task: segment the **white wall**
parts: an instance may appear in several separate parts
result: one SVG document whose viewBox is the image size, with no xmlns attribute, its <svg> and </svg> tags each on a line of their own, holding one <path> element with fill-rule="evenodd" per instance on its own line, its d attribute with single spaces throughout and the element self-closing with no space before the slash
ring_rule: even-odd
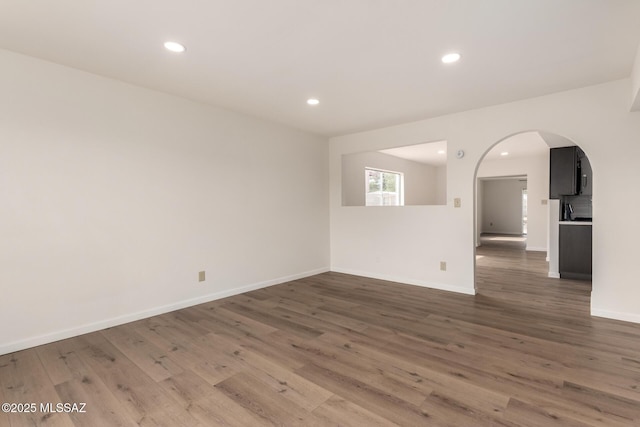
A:
<svg viewBox="0 0 640 427">
<path fill-rule="evenodd" d="M 527 175 L 528 218 L 527 250 L 546 251 L 548 247 L 548 206 L 547 202 L 549 189 L 549 150 L 542 155 L 511 158 L 503 158 L 492 160 L 482 160 L 477 173 L 478 178 L 495 177 L 502 177 L 522 175 Z M 486 217 L 481 220 L 486 222 Z M 476 231 L 481 231 L 479 226 Z"/>
<path fill-rule="evenodd" d="M 631 111 L 640 111 L 640 46 L 639 44 L 636 54 L 631 76 L 632 81 L 631 100 Z"/>
<path fill-rule="evenodd" d="M 436 187 L 436 195 L 435 204 L 440 205 L 446 205 L 447 201 L 447 193 L 446 195 L 447 187 L 447 169 L 446 165 L 444 166 L 438 166 L 436 169 L 436 178 L 437 182 Z"/>
<path fill-rule="evenodd" d="M 438 193 L 444 191 L 438 187 L 445 183 L 438 179 L 438 168 L 428 165 L 377 152 L 362 152 L 342 156 L 342 176 L 344 177 L 342 185 L 342 198 L 344 206 L 365 206 L 365 167 L 404 173 L 404 205 L 427 205 L 438 204 Z"/>
<path fill-rule="evenodd" d="M 474 243 L 476 247 L 480 246 L 481 244 L 480 236 L 482 231 L 480 225 L 484 222 L 483 211 L 484 213 L 484 208 L 483 204 L 484 200 L 484 188 L 479 179 L 477 179 L 476 185 L 475 200 L 476 198 L 475 207 L 475 213 L 476 217 L 475 224 L 475 239 Z"/>
<path fill-rule="evenodd" d="M 327 270 L 329 262 L 328 151 L 326 139 L 256 119 L 0 50 L 0 262 L 0 354 L 282 281 Z M 197 280 L 199 270 L 206 270 L 208 280 L 199 284 Z"/>
<path fill-rule="evenodd" d="M 592 314 L 640 322 L 640 288 L 637 284 L 635 243 L 640 240 L 640 223 L 634 215 L 640 208 L 640 199 L 627 197 L 635 193 L 640 179 L 640 169 L 636 164 L 640 154 L 640 114 L 629 112 L 630 78 L 595 86 L 361 133 L 332 138 L 330 142 L 331 190 L 331 269 L 470 293 L 474 293 L 474 185 L 476 168 L 484 154 L 497 142 L 520 132 L 540 130 L 564 136 L 583 148 L 590 160 L 594 170 L 593 231 L 594 256 L 593 271 Z M 465 158 L 449 160 L 447 171 L 447 206 L 427 206 L 390 209 L 342 208 L 341 203 L 341 174 L 340 161 L 343 154 L 417 144 L 426 140 L 447 140 L 451 150 L 463 149 L 466 153 Z M 439 271 L 439 261 L 447 261 L 447 272 Z M 453 208 L 453 198 L 461 198 L 461 208 Z M 620 210 L 620 200 L 625 200 L 630 205 Z M 537 204 L 536 197 L 531 196 L 531 205 Z"/>
<path fill-rule="evenodd" d="M 522 192 L 526 187 L 526 179 L 498 179 L 496 180 L 482 180 L 481 184 L 483 187 L 483 207 L 482 222 L 479 222 L 482 233 L 490 233 L 511 234 L 522 235 Z"/>
</svg>

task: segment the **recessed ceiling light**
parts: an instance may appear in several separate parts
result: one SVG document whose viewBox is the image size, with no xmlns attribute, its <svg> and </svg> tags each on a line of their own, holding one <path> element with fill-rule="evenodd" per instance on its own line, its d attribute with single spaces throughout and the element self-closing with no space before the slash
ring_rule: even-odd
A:
<svg viewBox="0 0 640 427">
<path fill-rule="evenodd" d="M 501 152 L 500 155 L 502 156 L 506 156 L 510 154 L 507 152 Z"/>
<path fill-rule="evenodd" d="M 447 152 L 444 150 L 440 150 L 436 153 L 440 154 L 444 154 Z"/>
<path fill-rule="evenodd" d="M 445 63 L 453 63 L 458 61 L 461 57 L 462 56 L 458 53 L 451 53 L 444 55 L 442 58 L 442 62 Z"/>
<path fill-rule="evenodd" d="M 184 52 L 187 49 L 181 44 L 176 42 L 168 41 L 164 43 L 164 47 L 168 50 L 173 52 L 180 53 Z"/>
<path fill-rule="evenodd" d="M 314 98 L 311 98 L 307 100 L 307 104 L 310 105 L 317 105 L 319 104 L 319 100 Z"/>
</svg>

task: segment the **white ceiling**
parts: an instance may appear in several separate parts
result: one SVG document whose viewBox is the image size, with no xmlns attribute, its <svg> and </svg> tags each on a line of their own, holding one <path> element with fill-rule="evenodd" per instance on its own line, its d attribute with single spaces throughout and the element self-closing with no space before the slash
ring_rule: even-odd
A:
<svg viewBox="0 0 640 427">
<path fill-rule="evenodd" d="M 271 120 L 324 135 L 336 135 L 411 121 L 629 77 L 640 35 L 640 0 L 185 0 L 179 1 L 159 0 L 0 0 L 0 47 L 139 85 Z M 188 48 L 185 54 L 170 54 L 162 46 L 167 39 L 181 42 Z M 464 56 L 458 64 L 443 65 L 439 58 L 449 51 L 458 51 Z M 321 102 L 317 107 L 306 106 L 305 99 L 316 96 Z"/>
<path fill-rule="evenodd" d="M 539 156 L 549 151 L 550 145 L 542 137 L 538 132 L 525 132 L 510 137 L 495 145 L 485 156 L 482 160 L 490 160 L 509 159 L 523 157 Z M 567 143 L 551 146 L 553 147 L 575 145 L 563 138 L 561 139 Z M 505 156 L 500 155 L 505 152 L 509 154 Z"/>
<path fill-rule="evenodd" d="M 542 134 L 538 132 L 532 131 L 517 134 L 507 138 L 494 146 L 487 152 L 483 160 L 504 160 L 523 157 L 539 156 L 545 154 L 551 148 L 574 145 L 570 140 L 554 134 Z M 434 166 L 447 165 L 447 141 L 432 142 L 381 150 L 378 152 L 409 160 Z M 444 150 L 444 154 L 438 153 Z M 507 155 L 502 155 L 502 153 L 507 153 Z"/>
<path fill-rule="evenodd" d="M 447 163 L 447 141 L 437 141 L 433 142 L 413 145 L 394 148 L 381 150 L 378 152 L 409 160 L 434 166 L 441 166 Z"/>
</svg>

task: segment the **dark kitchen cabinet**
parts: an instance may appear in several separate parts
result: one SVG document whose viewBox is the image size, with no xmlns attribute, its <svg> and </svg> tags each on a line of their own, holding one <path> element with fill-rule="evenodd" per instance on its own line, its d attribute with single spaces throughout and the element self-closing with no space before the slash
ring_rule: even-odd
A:
<svg viewBox="0 0 640 427">
<path fill-rule="evenodd" d="M 554 148 L 550 150 L 550 162 L 549 199 L 558 199 L 564 195 L 576 195 L 578 190 L 577 179 L 578 170 L 577 167 L 578 163 L 577 146 L 570 147 Z"/>
<path fill-rule="evenodd" d="M 579 194 L 585 196 L 591 196 L 592 194 L 593 177 L 591 165 L 589 160 L 582 150 L 578 150 L 578 159 L 579 181 Z"/>
<path fill-rule="evenodd" d="M 560 254 L 559 265 L 560 274 L 561 278 L 580 279 L 591 280 L 592 272 L 592 226 L 579 224 L 560 224 L 559 237 Z"/>
<path fill-rule="evenodd" d="M 568 196 L 581 195 L 588 196 L 592 195 L 592 172 L 589 160 L 583 151 L 577 146 L 554 148 L 550 150 L 550 166 L 549 199 L 559 199 L 563 196 Z"/>
</svg>

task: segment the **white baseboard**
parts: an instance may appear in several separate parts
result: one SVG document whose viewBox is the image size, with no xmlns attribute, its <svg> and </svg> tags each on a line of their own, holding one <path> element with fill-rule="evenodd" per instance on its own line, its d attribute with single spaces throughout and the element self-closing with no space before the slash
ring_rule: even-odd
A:
<svg viewBox="0 0 640 427">
<path fill-rule="evenodd" d="M 546 252 L 547 250 L 547 248 L 545 247 L 539 247 L 531 246 L 527 246 L 526 249 L 526 251 Z"/>
<path fill-rule="evenodd" d="M 269 280 L 209 294 L 125 315 L 98 321 L 71 328 L 20 340 L 5 344 L 0 344 L 0 355 L 6 354 L 41 345 L 61 340 L 119 325 L 170 312 L 188 307 L 247 292 L 319 274 L 330 271 L 329 268 L 321 268 L 305 272 Z"/>
<path fill-rule="evenodd" d="M 593 316 L 606 318 L 611 319 L 618 320 L 635 323 L 640 323 L 640 314 L 632 313 L 617 312 L 613 311 L 599 309 L 591 307 L 591 315 Z"/>
<path fill-rule="evenodd" d="M 549 272 L 548 275 L 549 278 L 553 278 L 560 279 L 560 274 L 557 272 Z"/>
<path fill-rule="evenodd" d="M 335 268 L 331 268 L 331 271 L 340 273 L 372 278 L 382 280 L 390 281 L 405 284 L 447 291 L 471 295 L 475 295 L 476 293 L 474 287 L 469 288 L 465 287 L 452 285 L 429 282 L 410 279 L 393 276 L 347 269 Z"/>
</svg>

